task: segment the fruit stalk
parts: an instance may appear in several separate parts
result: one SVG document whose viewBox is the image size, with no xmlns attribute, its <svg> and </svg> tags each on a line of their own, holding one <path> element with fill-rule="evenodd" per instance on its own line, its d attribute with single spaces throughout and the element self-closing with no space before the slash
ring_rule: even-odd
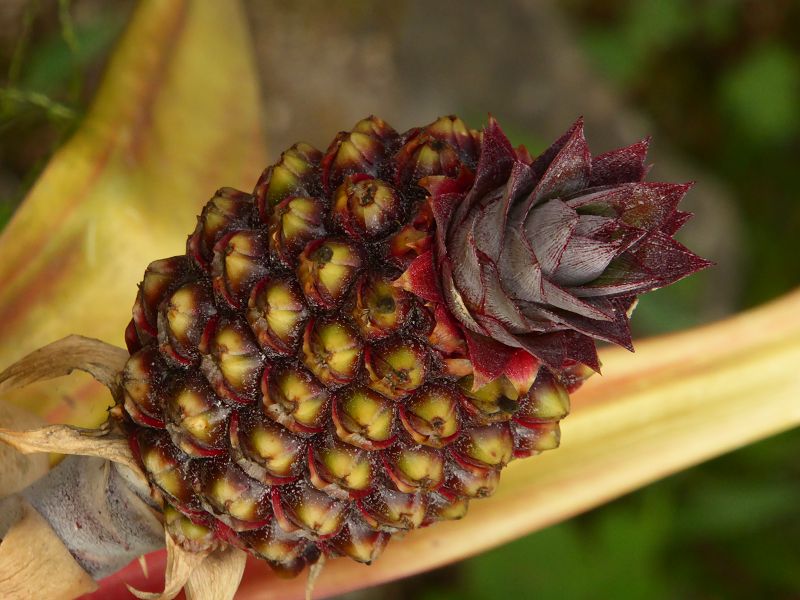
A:
<svg viewBox="0 0 800 600">
<path fill-rule="evenodd" d="M 95 580 L 99 580 L 117 571 L 136 558 L 161 547 L 164 542 L 163 527 L 150 497 L 146 481 L 127 467 L 97 457 L 69 456 L 44 477 L 18 494 L 0 502 L 0 514 L 5 522 L 0 523 L 0 538 L 4 537 L 22 516 L 24 503 L 41 515 L 79 565 Z"/>
</svg>

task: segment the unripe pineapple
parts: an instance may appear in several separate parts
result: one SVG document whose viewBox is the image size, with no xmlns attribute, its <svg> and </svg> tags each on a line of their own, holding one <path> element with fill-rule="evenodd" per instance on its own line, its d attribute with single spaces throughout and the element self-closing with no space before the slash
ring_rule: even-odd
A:
<svg viewBox="0 0 800 600">
<path fill-rule="evenodd" d="M 132 446 L 152 484 L 165 502 L 165 523 L 176 542 L 193 551 L 225 542 L 266 560 L 280 573 L 293 575 L 322 555 L 372 562 L 394 533 L 464 516 L 470 499 L 491 496 L 507 462 L 559 446 L 559 422 L 569 411 L 569 394 L 598 366 L 595 338 L 631 347 L 627 314 L 640 293 L 674 282 L 707 264 L 671 238 L 689 216 L 676 209 L 688 186 L 644 183 L 646 142 L 590 158 L 580 122 L 535 160 L 522 148 L 514 150 L 493 119 L 480 134 L 452 116 L 400 135 L 379 118 L 371 117 L 338 134 L 324 154 L 307 144 L 296 144 L 262 174 L 252 195 L 223 187 L 205 206 L 183 256 L 156 261 L 146 269 L 126 337 L 131 357 L 121 377 L 125 420 Z"/>
</svg>

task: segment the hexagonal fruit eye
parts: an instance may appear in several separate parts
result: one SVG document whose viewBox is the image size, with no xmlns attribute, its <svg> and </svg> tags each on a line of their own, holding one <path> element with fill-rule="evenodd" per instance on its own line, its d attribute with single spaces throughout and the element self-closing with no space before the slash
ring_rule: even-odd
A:
<svg viewBox="0 0 800 600">
<path fill-rule="evenodd" d="M 350 235 L 370 240 L 375 240 L 392 232 L 399 224 L 398 220 L 402 206 L 400 195 L 392 186 L 384 181 L 361 174 L 347 177 L 335 192 L 332 213 L 336 223 Z"/>
<path fill-rule="evenodd" d="M 358 562 L 369 564 L 378 557 L 384 548 L 390 537 L 388 533 L 374 530 L 356 514 L 352 514 L 348 518 L 342 530 L 335 536 L 326 542 L 338 552 Z"/>
<path fill-rule="evenodd" d="M 340 304 L 361 269 L 363 261 L 359 248 L 350 241 L 334 239 L 320 239 L 308 243 L 299 257 L 296 273 L 306 297 L 310 303 L 324 309 L 334 308 Z"/>
<path fill-rule="evenodd" d="M 256 284 L 251 294 L 246 313 L 247 320 L 259 344 L 263 349 L 282 355 L 294 354 L 302 336 L 309 313 L 302 293 L 295 282 L 287 279 L 267 277 Z"/>
<path fill-rule="evenodd" d="M 569 394 L 565 386 L 560 383 L 549 370 L 541 368 L 529 392 L 520 402 L 520 407 L 515 416 L 516 420 L 533 423 L 539 423 L 557 421 L 564 418 L 569 413 L 570 407 Z"/>
<path fill-rule="evenodd" d="M 200 375 L 195 375 L 174 383 L 167 397 L 164 410 L 167 430 L 172 438 L 173 443 L 190 456 L 197 457 L 217 456 L 225 453 L 226 443 L 226 434 L 230 410 L 214 393 L 208 383 Z"/>
<path fill-rule="evenodd" d="M 305 459 L 305 443 L 302 438 L 292 434 L 288 429 L 265 417 L 260 409 L 242 412 L 232 417 L 229 429 L 232 458 L 248 475 L 268 485 L 279 485 L 294 480 L 299 474 Z"/>
<path fill-rule="evenodd" d="M 354 379 L 359 369 L 362 350 L 362 342 L 359 336 L 350 326 L 339 320 L 331 319 L 317 319 L 309 322 L 305 331 L 303 347 L 303 362 L 315 376 L 326 385 L 342 385 L 348 383 Z"/>
<path fill-rule="evenodd" d="M 267 258 L 267 247 L 266 236 L 257 231 L 238 231 L 222 237 L 214 248 L 214 254 L 211 265 L 211 272 L 212 284 L 216 294 L 224 302 L 233 309 L 239 309 L 245 304 L 253 286 L 258 280 L 265 276 L 268 271 L 266 264 Z"/>
<path fill-rule="evenodd" d="M 385 337 L 402 328 L 408 320 L 412 304 L 412 300 L 407 292 L 392 285 L 389 279 L 378 277 L 367 277 L 358 282 L 356 289 L 355 300 L 351 314 L 364 338 L 376 340 Z"/>
<path fill-rule="evenodd" d="M 353 387 L 345 390 L 337 396 L 334 402 L 332 416 L 338 438 L 348 444 L 367 450 L 375 450 L 385 448 L 393 442 L 394 408 L 391 401 L 368 388 L 360 387 Z"/>
<path fill-rule="evenodd" d="M 365 365 L 369 373 L 370 379 L 369 386 L 383 395 L 396 400 L 408 395 L 423 384 L 428 370 L 428 357 L 426 349 L 423 345 L 413 341 L 404 341 L 400 339 L 393 339 L 386 342 L 381 343 L 369 350 L 365 358 Z"/>
<path fill-rule="evenodd" d="M 469 375 L 462 378 L 458 382 L 462 392 L 464 401 L 463 405 L 466 410 L 478 423 L 489 423 L 507 421 L 517 414 L 520 404 L 517 390 L 505 376 L 498 377 L 482 387 L 473 391 L 473 376 Z"/>
<path fill-rule="evenodd" d="M 369 495 L 358 501 L 363 517 L 373 528 L 393 532 L 412 529 L 419 527 L 424 519 L 426 510 L 426 494 L 409 494 L 386 488 L 379 488 Z"/>
<path fill-rule="evenodd" d="M 256 206 L 262 222 L 267 223 L 273 208 L 286 198 L 307 194 L 317 186 L 317 168 L 323 155 L 317 149 L 306 143 L 300 142 L 283 152 L 278 163 L 265 169 L 256 185 L 254 192 Z"/>
<path fill-rule="evenodd" d="M 405 429 L 415 442 L 435 448 L 441 448 L 452 442 L 457 436 L 460 430 L 459 399 L 459 394 L 449 386 L 437 384 L 433 384 L 424 387 L 402 403 L 400 407 L 400 419 Z"/>
<path fill-rule="evenodd" d="M 310 373 L 298 365 L 287 365 L 279 367 L 266 367 L 261 383 L 263 410 L 269 418 L 297 434 L 308 435 L 321 431 L 328 405 L 328 393 L 326 388 Z"/>
<path fill-rule="evenodd" d="M 335 436 L 329 435 L 319 443 L 315 444 L 309 455 L 309 479 L 314 486 L 337 498 L 347 499 L 351 496 L 358 496 L 370 488 L 373 483 L 373 462 L 369 452 L 341 441 Z"/>
<path fill-rule="evenodd" d="M 482 469 L 501 469 L 513 458 L 513 440 L 511 432 L 507 423 L 494 423 L 494 424 L 466 429 L 463 434 L 453 445 L 453 455 L 458 457 L 467 464 Z"/>
<path fill-rule="evenodd" d="M 196 490 L 204 499 L 208 509 L 221 521 L 236 531 L 244 531 L 264 527 L 272 517 L 269 489 L 259 482 L 248 476 L 235 464 L 223 459 L 215 459 L 210 461 L 203 461 L 190 467 L 195 483 Z"/>
<path fill-rule="evenodd" d="M 215 391 L 222 399 L 234 404 L 246 404 L 255 402 L 258 397 L 259 382 L 266 360 L 255 340 L 249 327 L 242 319 L 216 319 L 206 327 L 201 345 L 203 355 L 200 368 Z"/>
<path fill-rule="evenodd" d="M 313 546 L 313 542 L 298 535 L 291 531 L 286 531 L 282 528 L 277 519 L 273 519 L 264 529 L 241 532 L 237 536 L 248 545 L 248 550 L 267 562 L 270 566 L 280 577 L 289 578 L 297 576 L 306 565 L 306 556 Z"/>
<path fill-rule="evenodd" d="M 166 360 L 174 365 L 183 366 L 194 364 L 198 359 L 200 342 L 207 325 L 217 312 L 212 295 L 207 287 L 200 280 L 183 285 L 175 290 L 161 305 L 158 315 L 158 331 L 159 347 Z"/>
<path fill-rule="evenodd" d="M 443 455 L 440 451 L 420 445 L 410 444 L 401 444 L 401 445 L 388 449 L 383 455 L 387 473 L 398 490 L 407 493 L 413 493 L 423 490 L 434 490 L 442 483 L 444 476 L 444 460 Z"/>
<path fill-rule="evenodd" d="M 299 527 L 314 538 L 325 538 L 335 535 L 343 526 L 349 503 L 337 500 L 302 480 L 283 487 L 280 496 L 280 502 L 276 504 L 276 517 L 281 521 L 286 521 L 286 528 Z"/>
<path fill-rule="evenodd" d="M 324 209 L 321 200 L 303 196 L 288 197 L 275 207 L 269 219 L 268 225 L 270 249 L 274 256 L 287 266 L 292 267 L 296 262 L 297 256 L 309 241 L 325 236 L 325 228 L 323 223 Z"/>
</svg>

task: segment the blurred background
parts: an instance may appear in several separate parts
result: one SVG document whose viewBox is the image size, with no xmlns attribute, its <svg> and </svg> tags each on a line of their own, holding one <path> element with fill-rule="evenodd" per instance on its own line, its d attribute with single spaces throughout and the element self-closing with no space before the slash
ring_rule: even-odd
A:
<svg viewBox="0 0 800 600">
<path fill-rule="evenodd" d="M 682 234 L 684 243 L 718 263 L 717 267 L 646 298 L 634 319 L 637 337 L 658 334 L 707 322 L 775 298 L 800 282 L 800 196 L 796 182 L 800 144 L 800 8 L 798 0 L 590 0 L 482 2 L 478 0 L 398 0 L 392 3 L 307 1 L 302 3 L 245 1 L 262 88 L 264 132 L 272 158 L 299 138 L 324 147 L 334 134 L 369 113 L 379 114 L 400 131 L 441 115 L 456 112 L 477 128 L 491 111 L 515 143 L 525 143 L 534 154 L 567 129 L 578 115 L 584 115 L 589 143 L 595 154 L 653 134 L 651 180 L 697 181 L 684 206 L 697 215 Z M 461 563 L 380 588 L 349 594 L 350 599 L 623 598 L 800 598 L 800 433 L 794 430 L 671 477 L 586 514 Z M 55 149 L 73 132 L 87 110 L 106 61 L 134 6 L 130 0 L 1 0 L 0 17 L 0 229 L 5 224 Z"/>
</svg>

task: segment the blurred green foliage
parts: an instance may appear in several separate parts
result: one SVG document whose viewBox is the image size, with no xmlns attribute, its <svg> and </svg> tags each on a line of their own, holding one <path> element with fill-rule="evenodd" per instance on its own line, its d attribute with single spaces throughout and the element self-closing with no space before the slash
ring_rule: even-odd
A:
<svg viewBox="0 0 800 600">
<path fill-rule="evenodd" d="M 737 134 L 763 145 L 781 144 L 796 136 L 800 126 L 800 57 L 785 46 L 769 44 L 755 49 L 720 80 L 720 107 L 728 117 L 731 124 L 739 130 Z"/>
<path fill-rule="evenodd" d="M 34 0 L 23 6 L 20 28 L 14 44 L 0 56 L 0 64 L 6 64 L 5 75 L 0 91 L 0 162 L 3 166 L 0 181 L 0 229 L 8 221 L 16 205 L 35 180 L 51 155 L 75 129 L 87 107 L 100 68 L 125 22 L 125 12 L 114 6 L 106 5 L 91 13 L 91 18 L 75 25 L 72 18 L 72 2 L 68 0 L 46 3 Z"/>
</svg>

